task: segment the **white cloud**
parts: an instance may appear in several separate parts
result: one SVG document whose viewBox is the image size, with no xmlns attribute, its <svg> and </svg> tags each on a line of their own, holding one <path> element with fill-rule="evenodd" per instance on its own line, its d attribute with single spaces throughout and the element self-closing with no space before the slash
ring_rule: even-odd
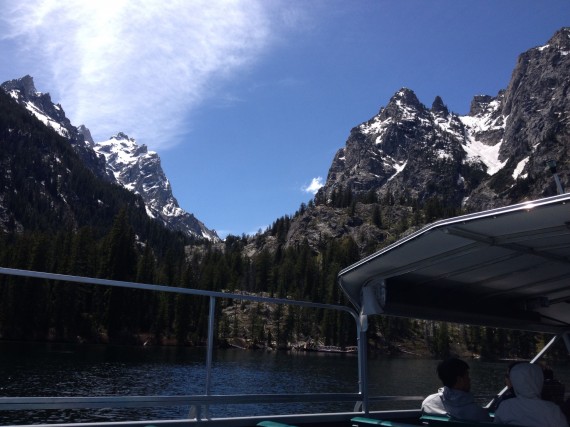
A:
<svg viewBox="0 0 570 427">
<path fill-rule="evenodd" d="M 121 130 L 156 149 L 171 145 L 187 114 L 209 95 L 218 78 L 227 77 L 255 60 L 270 42 L 270 15 L 261 0 L 243 0 L 223 1 L 197 0 L 154 1 L 100 0 L 93 2 L 78 0 L 26 0 L 9 0 L 2 5 L 3 20 L 9 25 L 2 27 L 1 38 L 15 40 L 21 48 L 19 54 L 40 63 L 36 71 L 44 75 L 34 77 L 50 82 L 50 87 L 37 89 L 51 92 L 53 100 L 61 103 L 74 125 L 85 124 L 92 130 L 95 140 L 102 140 Z"/>
<path fill-rule="evenodd" d="M 319 189 L 324 185 L 322 177 L 317 177 L 312 179 L 311 183 L 307 186 L 302 187 L 302 191 L 306 192 L 307 193 L 316 194 Z"/>
</svg>

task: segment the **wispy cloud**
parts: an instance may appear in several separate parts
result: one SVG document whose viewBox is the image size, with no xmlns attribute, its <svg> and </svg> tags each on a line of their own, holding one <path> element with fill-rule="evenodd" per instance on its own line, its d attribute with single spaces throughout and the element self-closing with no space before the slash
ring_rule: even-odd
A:
<svg viewBox="0 0 570 427">
<path fill-rule="evenodd" d="M 323 178 L 319 176 L 312 179 L 311 183 L 307 186 L 302 187 L 302 191 L 306 192 L 307 193 L 316 194 L 319 189 L 324 186 L 323 179 Z"/>
<path fill-rule="evenodd" d="M 35 71 L 42 73 L 42 81 L 50 81 L 50 87 L 37 89 L 50 91 L 57 102 L 61 103 L 74 124 L 85 124 L 90 127 L 96 139 L 103 139 L 122 130 L 154 148 L 166 148 L 174 142 L 181 120 L 210 93 L 217 80 L 226 77 L 255 60 L 270 43 L 270 17 L 261 0 L 212 1 L 208 0 L 145 1 L 135 2 L 120 0 L 89 2 L 81 0 L 29 0 L 25 2 L 10 0 L 3 5 L 3 20 L 9 24 L 0 36 L 20 42 L 20 54 L 29 58 L 35 56 L 42 65 Z"/>
</svg>

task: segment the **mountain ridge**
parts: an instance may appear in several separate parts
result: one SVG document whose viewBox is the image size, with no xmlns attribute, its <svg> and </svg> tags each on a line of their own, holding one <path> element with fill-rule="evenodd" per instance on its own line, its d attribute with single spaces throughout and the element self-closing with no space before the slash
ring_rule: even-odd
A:
<svg viewBox="0 0 570 427">
<path fill-rule="evenodd" d="M 547 159 L 557 162 L 559 171 L 567 171 L 570 164 L 568 149 L 570 140 L 570 27 L 564 27 L 555 33 L 545 45 L 532 48 L 520 55 L 508 86 L 494 95 L 476 95 L 472 100 L 469 113 L 463 116 L 450 112 L 438 95 L 429 108 L 422 104 L 410 88 L 401 88 L 377 114 L 352 129 L 344 147 L 339 149 L 333 159 L 325 183 L 311 202 L 286 221 L 288 228 L 281 240 L 285 246 L 295 246 L 306 240 L 317 251 L 322 239 L 349 236 L 359 243 L 360 250 L 365 254 L 384 245 L 406 230 L 410 231 L 438 217 L 427 213 L 435 209 L 442 215 L 445 210 L 450 215 L 479 211 L 556 194 L 556 184 L 546 166 Z M 274 251 L 278 245 L 272 237 L 273 230 L 268 230 L 265 245 L 260 238 L 250 245 L 250 254 L 267 247 Z M 568 186 L 568 174 L 560 173 L 560 179 L 564 187 Z"/>
<path fill-rule="evenodd" d="M 337 151 L 331 163 L 325 183 L 308 205 L 304 205 L 287 224 L 287 234 L 277 243 L 273 241 L 270 230 L 251 238 L 257 242 L 266 240 L 266 244 L 255 245 L 274 249 L 283 242 L 287 247 L 308 239 L 316 251 L 322 238 L 336 238 L 349 235 L 363 242 L 370 240 L 383 241 L 394 236 L 395 232 L 375 225 L 371 218 L 380 209 L 387 222 L 409 224 L 413 215 L 416 226 L 432 217 L 418 217 L 417 211 L 430 204 L 439 203 L 443 209 L 456 213 L 477 211 L 555 194 L 556 186 L 545 166 L 548 159 L 558 162 L 559 170 L 566 170 L 569 163 L 566 146 L 570 143 L 568 122 L 570 79 L 570 28 L 566 27 L 556 32 L 545 45 L 531 48 L 519 56 L 507 88 L 501 90 L 495 95 L 474 95 L 468 115 L 459 115 L 449 110 L 440 96 L 436 96 L 430 107 L 423 105 L 411 88 L 400 88 L 377 114 L 353 128 L 344 146 Z M 53 105 L 52 116 L 59 118 L 59 132 L 71 135 L 76 146 L 87 147 L 106 168 L 98 173 L 143 196 L 153 194 L 152 200 L 161 200 L 156 205 L 145 199 L 147 213 L 161 221 L 172 220 L 180 211 L 156 154 L 120 133 L 96 145 L 85 126 L 74 127 L 57 115 L 64 111 L 43 94 L 36 92 L 32 78 L 27 76 L 20 81 L 22 94 L 42 100 L 33 105 L 26 104 L 29 110 L 44 104 Z M 150 171 L 159 180 L 150 183 L 137 169 Z M 14 97 L 15 80 L 2 85 Z M 565 187 L 568 183 L 568 177 L 564 173 L 560 180 Z M 121 163 L 121 156 L 139 159 Z M 120 156 L 118 148 L 125 140 Z M 259 248 L 246 253 L 256 254 Z M 143 168 L 143 158 L 148 162 Z"/>
<path fill-rule="evenodd" d="M 128 146 L 122 145 L 119 139 L 113 137 L 100 143 L 94 141 L 88 128 L 83 125 L 76 127 L 71 124 L 60 104 L 53 104 L 49 93 L 38 92 L 31 76 L 27 75 L 21 78 L 5 82 L 1 86 L 10 96 L 46 125 L 68 140 L 87 166 L 97 176 L 109 182 L 114 182 L 142 197 L 148 215 L 174 231 L 180 231 L 189 236 L 202 238 L 216 242 L 219 238 L 215 231 L 209 229 L 192 214 L 180 208 L 176 199 L 173 195 L 170 184 L 161 166 L 159 156 L 154 152 L 149 152 L 144 145 L 139 147 L 134 139 L 130 139 L 120 132 L 116 135 L 123 135 L 131 142 Z M 117 158 L 131 158 L 128 163 L 116 162 Z M 110 141 L 116 141 L 117 147 L 111 148 Z M 112 150 L 115 155 L 108 155 Z M 119 170 L 122 164 L 124 171 Z M 124 151 L 120 150 L 121 145 Z"/>
</svg>

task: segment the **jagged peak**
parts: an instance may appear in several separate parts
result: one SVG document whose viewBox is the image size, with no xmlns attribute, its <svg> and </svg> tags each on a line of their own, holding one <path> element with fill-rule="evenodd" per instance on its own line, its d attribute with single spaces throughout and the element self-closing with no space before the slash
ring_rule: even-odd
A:
<svg viewBox="0 0 570 427">
<path fill-rule="evenodd" d="M 95 144 L 89 129 L 83 124 L 77 127 L 78 133 L 84 137 L 84 140 L 92 145 Z"/>
<path fill-rule="evenodd" d="M 546 48 L 551 46 L 557 49 L 566 50 L 570 50 L 570 27 L 563 27 L 555 33 L 547 43 L 547 45 L 541 47 L 540 49 Z"/>
<path fill-rule="evenodd" d="M 426 109 L 420 102 L 415 93 L 406 87 L 402 88 L 393 95 L 386 107 L 381 109 L 377 120 L 384 121 L 391 118 L 403 119 L 401 118 L 409 119 L 413 119 L 416 115 L 425 113 Z"/>
<path fill-rule="evenodd" d="M 421 104 L 415 93 L 410 89 L 403 87 L 391 98 L 390 103 L 395 103 L 399 105 L 401 104 L 413 106 L 420 106 Z"/>
<path fill-rule="evenodd" d="M 110 137 L 112 138 L 109 139 L 121 140 L 125 140 L 133 142 L 135 142 L 135 140 L 124 133 L 123 132 L 119 132 L 115 135 Z"/>
<path fill-rule="evenodd" d="M 470 106 L 469 116 L 476 116 L 486 111 L 488 106 L 495 98 L 491 96 L 487 95 L 476 95 L 473 99 Z"/>
<path fill-rule="evenodd" d="M 470 106 L 470 110 L 467 116 L 475 117 L 488 114 L 499 111 L 505 114 L 503 108 L 504 101 L 505 99 L 506 91 L 502 89 L 498 93 L 495 97 L 487 95 L 478 95 L 474 96 Z"/>
<path fill-rule="evenodd" d="M 437 115 L 441 115 L 445 116 L 449 115 L 449 111 L 447 107 L 443 102 L 442 98 L 440 96 L 436 96 L 432 104 L 431 111 L 433 113 Z"/>
<path fill-rule="evenodd" d="M 123 132 L 118 132 L 117 134 L 109 138 L 108 140 L 95 143 L 96 150 L 107 153 L 120 151 L 135 158 L 148 155 L 152 157 L 158 157 L 157 153 L 153 151 L 149 151 L 146 144 L 138 144 L 134 138 L 131 138 Z"/>
<path fill-rule="evenodd" d="M 38 92 L 35 87 L 33 77 L 29 75 L 25 75 L 24 77 L 18 79 L 14 79 L 3 83 L 2 88 L 7 91 L 15 90 L 20 92 L 25 98 L 29 98 L 38 94 Z"/>
</svg>

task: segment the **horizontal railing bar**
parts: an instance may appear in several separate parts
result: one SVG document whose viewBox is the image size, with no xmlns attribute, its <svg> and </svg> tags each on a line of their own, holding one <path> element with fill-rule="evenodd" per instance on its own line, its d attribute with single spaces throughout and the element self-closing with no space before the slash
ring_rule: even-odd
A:
<svg viewBox="0 0 570 427">
<path fill-rule="evenodd" d="M 129 396 L 113 397 L 109 396 L 93 397 L 0 397 L 0 410 L 62 409 L 99 408 L 121 408 L 144 407 L 209 405 L 224 404 L 249 404 L 311 402 L 329 402 L 360 401 L 363 396 L 359 393 L 321 393 L 313 394 L 307 393 L 305 394 L 259 394 L 237 395 L 198 395 L 176 396 Z M 368 399 L 372 401 L 400 401 L 423 400 L 426 396 L 375 396 Z"/>
<path fill-rule="evenodd" d="M 350 314 L 356 319 L 358 315 L 355 310 L 348 306 L 333 304 L 328 304 L 279 298 L 263 297 L 251 295 L 202 290 L 161 285 L 119 281 L 106 279 L 41 272 L 0 267 L 0 274 L 60 281 L 109 286 L 174 293 L 230 299 L 237 299 L 278 304 L 284 304 L 315 308 L 330 309 L 344 311 Z"/>
<path fill-rule="evenodd" d="M 323 394 L 259 394 L 237 395 L 198 395 L 176 396 L 128 396 L 112 397 L 108 396 L 94 397 L 0 397 L 0 410 L 9 409 L 53 409 L 131 407 L 172 406 L 185 406 L 215 404 L 277 403 L 302 402 L 337 401 L 356 400 L 361 398 L 360 393 L 325 393 Z"/>
</svg>

